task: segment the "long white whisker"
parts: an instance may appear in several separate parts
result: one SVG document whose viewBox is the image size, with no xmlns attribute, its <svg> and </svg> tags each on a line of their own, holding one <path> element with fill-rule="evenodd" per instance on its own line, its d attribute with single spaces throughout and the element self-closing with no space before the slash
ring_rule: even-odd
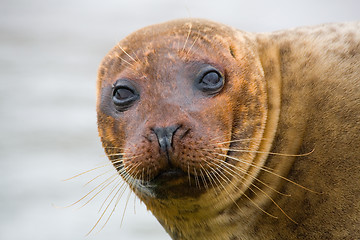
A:
<svg viewBox="0 0 360 240">
<path fill-rule="evenodd" d="M 123 49 L 120 45 L 119 43 L 118 46 L 132 61 L 136 62 L 136 60 Z"/>
<path fill-rule="evenodd" d="M 295 185 L 306 190 L 315 193 L 319 193 L 315 191 L 307 188 L 295 182 L 280 175 L 267 169 L 257 165 L 242 161 L 237 158 L 227 155 L 215 153 L 218 155 L 232 159 L 236 161 L 245 163 L 251 166 L 259 169 L 263 171 L 271 174 L 278 177 Z"/>
</svg>

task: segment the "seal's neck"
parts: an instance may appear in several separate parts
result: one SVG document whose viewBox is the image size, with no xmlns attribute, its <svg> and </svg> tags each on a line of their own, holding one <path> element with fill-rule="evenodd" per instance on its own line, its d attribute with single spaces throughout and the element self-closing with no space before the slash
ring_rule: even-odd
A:
<svg viewBox="0 0 360 240">
<path fill-rule="evenodd" d="M 161 201 L 153 202 L 153 204 L 147 204 L 148 207 L 153 213 L 161 224 L 172 238 L 173 239 L 193 239 L 202 240 L 229 239 L 232 233 L 236 231 L 237 225 L 229 216 L 229 209 L 233 208 L 234 203 L 225 206 L 221 200 L 214 202 L 208 196 L 204 196 L 198 199 L 191 199 L 179 201 L 175 200 L 169 201 Z M 235 213 L 236 218 L 240 217 L 239 213 Z M 235 211 L 238 212 L 239 208 Z"/>
</svg>

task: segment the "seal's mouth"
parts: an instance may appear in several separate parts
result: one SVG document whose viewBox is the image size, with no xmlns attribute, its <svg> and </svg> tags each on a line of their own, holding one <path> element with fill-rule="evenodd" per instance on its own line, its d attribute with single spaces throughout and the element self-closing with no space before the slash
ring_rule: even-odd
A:
<svg viewBox="0 0 360 240">
<path fill-rule="evenodd" d="M 150 184 L 155 185 L 161 185 L 166 184 L 166 185 L 179 183 L 179 180 L 186 178 L 187 174 L 185 172 L 178 168 L 172 168 L 163 171 L 156 176 L 155 178 L 150 181 Z"/>
<path fill-rule="evenodd" d="M 141 186 L 149 192 L 150 192 L 152 197 L 159 199 L 174 199 L 187 198 L 192 197 L 190 198 L 195 198 L 204 192 L 205 190 L 204 188 L 200 188 L 195 182 L 194 178 L 190 175 L 182 170 L 178 168 L 169 168 L 171 169 L 164 170 L 153 179 Z"/>
</svg>

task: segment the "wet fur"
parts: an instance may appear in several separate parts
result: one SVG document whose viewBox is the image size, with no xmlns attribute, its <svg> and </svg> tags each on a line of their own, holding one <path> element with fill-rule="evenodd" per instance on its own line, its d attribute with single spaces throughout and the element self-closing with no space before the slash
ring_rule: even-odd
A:
<svg viewBox="0 0 360 240">
<path fill-rule="evenodd" d="M 99 70 L 98 85 L 98 118 L 99 132 L 106 152 L 116 168 L 140 199 L 146 204 L 173 239 L 360 239 L 360 69 L 360 23 L 322 25 L 264 34 L 245 33 L 223 25 L 203 20 L 185 19 L 148 27 L 136 32 L 123 40 L 105 57 Z M 178 96 L 179 92 L 171 92 L 168 83 L 181 61 L 195 60 L 200 61 L 208 60 L 226 73 L 227 87 L 215 98 L 213 108 L 202 105 L 194 105 L 193 113 L 189 114 L 191 104 L 184 99 L 167 103 L 160 94 Z M 149 129 L 157 124 L 164 126 L 170 125 L 177 121 L 186 126 L 176 138 L 179 146 L 185 146 L 183 155 L 174 163 L 190 175 L 152 191 L 147 185 L 163 169 L 167 169 L 167 161 L 157 151 L 156 140 Z M 111 85 L 121 76 L 151 82 L 146 88 L 165 91 L 146 95 L 146 100 L 150 103 L 158 102 L 160 109 L 152 104 L 143 103 L 142 111 L 116 114 L 111 106 Z M 167 55 L 168 48 L 178 49 L 174 54 Z M 160 41 L 151 41 L 151 36 L 162 36 Z M 186 170 L 186 165 L 190 162 L 194 165 Z M 145 113 L 151 113 L 147 120 Z M 186 153 L 194 157 L 185 157 Z M 167 108 L 168 103 L 174 107 Z"/>
</svg>

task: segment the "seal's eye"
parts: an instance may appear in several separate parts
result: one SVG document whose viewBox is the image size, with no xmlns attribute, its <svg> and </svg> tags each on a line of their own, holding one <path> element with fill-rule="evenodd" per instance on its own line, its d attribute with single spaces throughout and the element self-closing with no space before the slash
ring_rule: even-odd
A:
<svg viewBox="0 0 360 240">
<path fill-rule="evenodd" d="M 215 68 L 211 67 L 206 67 L 206 68 L 202 70 L 197 79 L 196 83 L 196 87 L 200 90 L 208 94 L 215 94 L 219 92 L 222 88 L 224 85 L 224 79 L 220 73 Z"/>
<path fill-rule="evenodd" d="M 115 94 L 114 96 L 116 100 L 123 101 L 127 100 L 128 99 L 133 98 L 131 97 L 135 94 L 134 93 L 131 89 L 129 89 L 126 87 L 120 87 L 116 89 Z"/>
<path fill-rule="evenodd" d="M 208 72 L 202 79 L 202 83 L 205 85 L 209 86 L 213 86 L 218 85 L 218 84 L 221 80 L 221 76 L 216 72 Z"/>
<path fill-rule="evenodd" d="M 114 84 L 113 91 L 113 102 L 115 105 L 117 110 L 122 111 L 124 111 L 131 107 L 134 102 L 139 98 L 139 95 L 136 90 L 129 82 L 119 81 L 118 82 Z"/>
</svg>

